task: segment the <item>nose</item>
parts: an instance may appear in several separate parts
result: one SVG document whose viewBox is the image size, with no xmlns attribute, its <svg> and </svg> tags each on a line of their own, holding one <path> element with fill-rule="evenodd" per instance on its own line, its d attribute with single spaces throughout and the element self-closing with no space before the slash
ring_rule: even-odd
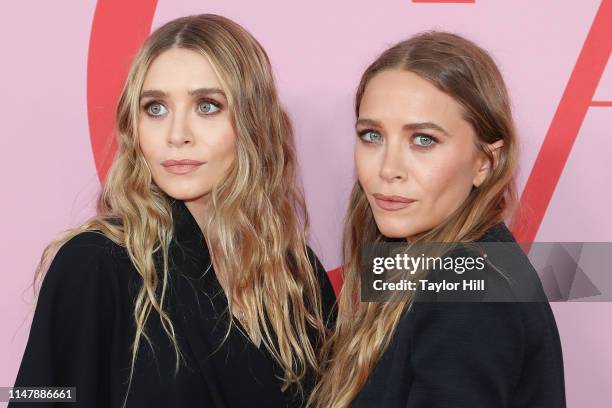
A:
<svg viewBox="0 0 612 408">
<path fill-rule="evenodd" d="M 406 163 L 407 157 L 406 158 L 400 144 L 389 143 L 385 145 L 385 149 L 380 169 L 380 177 L 387 182 L 397 182 L 406 180 L 407 176 L 407 167 Z"/>
<path fill-rule="evenodd" d="M 178 109 L 172 116 L 171 123 L 168 135 L 168 144 L 174 146 L 179 147 L 183 145 L 193 143 L 193 139 L 194 140 L 189 121 L 189 116 L 188 112 L 182 112 Z"/>
</svg>

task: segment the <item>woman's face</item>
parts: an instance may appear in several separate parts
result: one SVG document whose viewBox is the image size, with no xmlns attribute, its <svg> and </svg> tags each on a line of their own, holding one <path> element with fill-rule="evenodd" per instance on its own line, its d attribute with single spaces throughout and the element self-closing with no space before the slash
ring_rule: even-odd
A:
<svg viewBox="0 0 612 408">
<path fill-rule="evenodd" d="M 165 193 L 174 198 L 188 202 L 205 202 L 214 185 L 224 177 L 235 159 L 236 153 L 236 138 L 231 121 L 227 100 L 219 80 L 207 59 L 198 53 L 175 47 L 159 55 L 152 63 L 145 77 L 141 93 L 138 132 L 140 146 L 155 182 Z"/>
<path fill-rule="evenodd" d="M 376 223 L 382 234 L 388 237 L 410 239 L 442 223 L 468 196 L 473 186 L 479 186 L 484 180 L 489 170 L 489 160 L 476 148 L 476 135 L 471 125 L 463 118 L 461 106 L 451 97 L 438 89 L 428 81 L 409 71 L 390 69 L 376 74 L 369 82 L 362 97 L 356 128 L 358 138 L 355 148 L 355 157 L 357 176 L 371 206 Z M 502 144 L 501 140 L 490 146 L 497 149 Z"/>
</svg>

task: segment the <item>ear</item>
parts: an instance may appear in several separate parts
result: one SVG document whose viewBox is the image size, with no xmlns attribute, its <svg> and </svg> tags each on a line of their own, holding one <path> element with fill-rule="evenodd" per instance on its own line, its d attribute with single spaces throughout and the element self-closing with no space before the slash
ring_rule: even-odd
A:
<svg viewBox="0 0 612 408">
<path fill-rule="evenodd" d="M 476 174 L 473 181 L 473 186 L 478 187 L 482 184 L 489 174 L 492 168 L 496 167 L 499 161 L 500 148 L 504 145 L 503 139 L 501 139 L 491 144 L 488 144 L 488 149 L 492 152 L 494 160 L 493 165 L 485 154 L 481 154 L 477 162 L 477 169 Z"/>
</svg>

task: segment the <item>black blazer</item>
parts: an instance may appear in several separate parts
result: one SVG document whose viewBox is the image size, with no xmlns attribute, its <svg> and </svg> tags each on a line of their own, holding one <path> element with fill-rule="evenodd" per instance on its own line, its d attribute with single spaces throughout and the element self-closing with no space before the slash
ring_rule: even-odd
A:
<svg viewBox="0 0 612 408">
<path fill-rule="evenodd" d="M 170 283 L 165 306 L 174 325 L 179 347 L 186 362 L 174 378 L 175 358 L 174 350 L 155 312 L 150 315 L 146 327 L 154 348 L 154 354 L 146 341 L 142 338 L 126 407 L 271 407 L 301 406 L 300 400 L 289 392 L 281 393 L 278 376 L 282 371 L 262 344 L 259 349 L 234 326 L 226 342 L 216 351 L 227 328 L 227 299 L 210 264 L 210 256 L 201 230 L 183 202 L 173 201 L 173 213 L 175 220 L 175 237 L 170 247 Z M 76 386 L 77 403 L 67 405 L 77 407 L 121 407 L 126 393 L 131 360 L 131 347 L 135 332 L 133 313 L 135 296 L 140 285 L 140 278 L 123 248 L 99 233 L 85 231 L 64 244 L 55 257 L 43 281 L 27 345 L 16 381 L 15 386 Z M 324 269 L 312 251 L 308 248 L 321 284 L 324 314 L 334 320 L 334 292 Z M 33 407 L 54 405 L 37 403 Z M 14 406 L 25 407 L 30 405 L 21 403 Z"/>
<path fill-rule="evenodd" d="M 410 310 L 403 315 L 389 344 L 366 383 L 354 401 L 352 407 L 457 408 L 556 408 L 565 407 L 564 374 L 561 345 L 554 316 L 544 294 L 537 274 L 505 225 L 500 223 L 488 230 L 479 242 L 507 242 L 512 252 L 504 255 L 524 267 L 512 272 L 522 281 L 536 282 L 535 289 L 542 300 L 537 302 L 415 302 Z M 498 293 L 503 293 L 503 280 L 499 279 L 495 283 Z M 506 286 L 506 292 L 512 292 L 511 288 Z"/>
</svg>

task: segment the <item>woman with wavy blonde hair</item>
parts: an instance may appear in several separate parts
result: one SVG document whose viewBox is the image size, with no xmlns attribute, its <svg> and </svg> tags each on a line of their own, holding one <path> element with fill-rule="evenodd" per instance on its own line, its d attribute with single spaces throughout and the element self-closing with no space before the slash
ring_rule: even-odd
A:
<svg viewBox="0 0 612 408">
<path fill-rule="evenodd" d="M 268 57 L 259 43 L 244 29 L 227 18 L 208 14 L 183 17 L 166 23 L 151 34 L 134 59 L 116 109 L 116 134 L 119 148 L 99 198 L 96 216 L 46 247 L 37 272 L 37 281 L 42 281 L 28 343 L 15 386 L 76 386 L 76 406 L 179 407 L 210 406 L 300 406 L 319 371 L 318 354 L 325 340 L 334 297 L 327 275 L 306 242 L 308 220 L 303 195 L 296 181 L 297 166 L 291 124 L 279 102 Z"/>
<path fill-rule="evenodd" d="M 346 223 L 344 281 L 340 295 L 336 330 L 328 344 L 324 373 L 308 404 L 321 408 L 358 407 L 565 407 L 563 368 L 560 342 L 555 320 L 536 273 L 503 221 L 510 216 L 516 201 L 514 178 L 517 162 L 517 140 L 507 91 L 501 74 L 490 55 L 474 43 L 456 34 L 428 31 L 401 42 L 383 52 L 364 72 L 356 94 L 356 131 L 355 160 L 357 180 L 352 191 Z M 480 248 L 492 243 L 497 255 L 494 260 L 487 259 L 482 270 L 463 275 L 462 270 L 440 271 L 439 267 L 423 268 L 416 275 L 400 275 L 415 286 L 395 291 L 386 301 L 370 302 L 360 301 L 359 295 L 373 289 L 365 286 L 368 271 L 362 257 L 374 245 L 396 245 L 406 254 L 415 246 L 436 253 L 436 246 Z M 470 286 L 454 286 L 463 280 L 486 283 L 486 292 L 470 293 Z M 455 293 L 440 293 L 445 283 L 452 283 Z M 451 261 L 462 259 L 455 250 L 446 253 Z"/>
</svg>

